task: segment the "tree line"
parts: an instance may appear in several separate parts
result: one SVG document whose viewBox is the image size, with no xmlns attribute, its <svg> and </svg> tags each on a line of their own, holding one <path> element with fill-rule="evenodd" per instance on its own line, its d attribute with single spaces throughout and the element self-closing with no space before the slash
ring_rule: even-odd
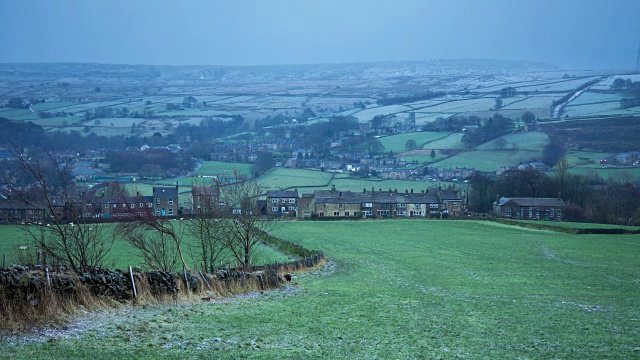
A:
<svg viewBox="0 0 640 360">
<path fill-rule="evenodd" d="M 564 200 L 566 205 L 563 218 L 570 221 L 582 221 L 613 224 L 636 225 L 640 224 L 640 191 L 631 176 L 618 180 L 612 178 L 605 180 L 596 175 L 582 175 L 569 173 L 569 167 L 566 159 L 560 159 L 555 173 L 547 174 L 533 170 L 513 170 L 507 171 L 495 179 L 483 174 L 478 173 L 470 180 L 471 188 L 469 195 L 469 209 L 483 213 L 491 212 L 493 203 L 499 197 L 558 197 Z"/>
</svg>

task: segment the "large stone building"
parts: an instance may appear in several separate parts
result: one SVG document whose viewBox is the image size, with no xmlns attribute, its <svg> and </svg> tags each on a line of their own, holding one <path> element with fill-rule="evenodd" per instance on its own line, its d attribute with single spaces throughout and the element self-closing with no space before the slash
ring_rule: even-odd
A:
<svg viewBox="0 0 640 360">
<path fill-rule="evenodd" d="M 559 221 L 562 217 L 562 210 L 564 203 L 561 199 L 555 198 L 508 198 L 502 197 L 493 203 L 493 211 L 498 216 L 521 219 L 538 220 L 554 220 Z"/>
</svg>

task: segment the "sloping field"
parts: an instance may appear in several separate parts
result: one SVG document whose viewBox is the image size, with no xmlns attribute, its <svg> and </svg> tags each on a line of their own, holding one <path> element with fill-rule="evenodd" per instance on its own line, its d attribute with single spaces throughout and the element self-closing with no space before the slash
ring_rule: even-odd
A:
<svg viewBox="0 0 640 360">
<path fill-rule="evenodd" d="M 295 187 L 323 187 L 328 184 L 334 173 L 300 169 L 274 168 L 255 180 L 267 186 L 269 190 L 274 190 Z M 300 188 L 300 192 L 304 192 Z"/>
<path fill-rule="evenodd" d="M 439 139 L 441 139 L 450 134 L 442 132 L 413 132 L 411 133 L 407 133 L 384 137 L 379 139 L 385 148 L 385 152 L 392 151 L 395 153 L 406 151 L 405 145 L 407 141 L 411 139 L 415 141 L 417 145 L 417 148 L 419 148 L 426 143 Z"/>
<path fill-rule="evenodd" d="M 198 303 L 191 305 L 151 306 L 99 315 L 89 315 L 88 320 L 69 327 L 69 331 L 51 332 L 40 341 L 23 342 L 0 337 L 4 357 L 21 359 L 50 358 L 218 358 L 312 358 L 335 359 L 373 358 L 387 359 L 448 358 L 469 358 L 504 359 L 527 358 L 556 359 L 637 358 L 640 290 L 637 282 L 640 266 L 637 260 L 640 244 L 636 236 L 592 235 L 571 235 L 475 221 L 394 220 L 390 221 L 306 222 L 288 222 L 274 233 L 309 248 L 322 250 L 332 262 L 323 270 L 293 277 L 299 285 L 289 285 L 286 290 L 255 294 L 228 301 Z"/>
<path fill-rule="evenodd" d="M 506 149 L 530 150 L 539 151 L 545 147 L 549 142 L 547 134 L 540 132 L 523 132 L 525 133 L 508 134 L 501 137 L 498 139 L 504 139 L 506 143 L 503 148 Z M 500 141 L 496 139 L 483 144 L 477 147 L 478 150 L 500 150 Z"/>
<path fill-rule="evenodd" d="M 7 266 L 15 263 L 19 264 L 21 259 L 29 251 L 33 252 L 32 239 L 22 231 L 21 227 L 16 225 L 2 225 L 0 228 L 0 235 L 3 240 L 0 244 L 0 267 L 3 255 L 7 255 Z M 135 266 L 146 269 L 143 258 L 140 256 L 139 252 L 123 239 L 117 238 L 113 244 L 112 250 L 107 256 L 106 264 L 110 267 L 121 269 L 125 269 L 129 266 Z M 256 264 L 272 263 L 276 260 L 280 262 L 287 261 L 290 257 L 270 247 L 259 243 L 255 258 Z M 198 240 L 190 235 L 186 234 L 182 239 L 184 240 L 183 249 L 186 262 L 195 269 L 201 267 L 193 255 L 198 253 L 199 244 Z M 233 262 L 231 254 L 227 253 L 222 256 L 222 261 L 228 263 Z M 113 224 L 103 224 L 97 226 L 107 226 L 113 228 Z M 172 220 L 176 226 L 180 226 L 178 220 Z M 21 247 L 27 247 L 22 250 Z M 22 257 L 19 253 L 23 253 Z"/>
<path fill-rule="evenodd" d="M 432 165 L 441 168 L 448 168 L 463 167 L 474 168 L 479 171 L 496 171 L 502 166 L 516 166 L 522 162 L 526 162 L 536 159 L 541 159 L 542 151 L 522 150 L 477 150 L 464 152 L 436 163 Z"/>
<path fill-rule="evenodd" d="M 201 175 L 220 175 L 222 174 L 230 176 L 233 175 L 234 170 L 238 171 L 241 175 L 247 175 L 247 176 L 251 174 L 252 164 L 238 163 L 230 163 L 218 161 L 204 161 L 202 165 L 196 174 Z"/>
</svg>

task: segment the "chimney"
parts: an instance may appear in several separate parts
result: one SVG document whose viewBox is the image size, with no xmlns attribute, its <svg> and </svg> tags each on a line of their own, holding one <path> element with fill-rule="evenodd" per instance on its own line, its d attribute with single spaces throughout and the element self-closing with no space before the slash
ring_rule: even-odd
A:
<svg viewBox="0 0 640 360">
<path fill-rule="evenodd" d="M 138 191 L 136 191 L 136 197 L 140 197 L 140 192 Z"/>
<path fill-rule="evenodd" d="M 411 192 L 412 195 L 414 192 L 414 191 L 412 187 L 410 192 Z"/>
<path fill-rule="evenodd" d="M 375 192 L 375 190 L 373 186 L 372 187 L 371 191 L 372 193 L 373 195 Z"/>
<path fill-rule="evenodd" d="M 342 192 L 339 192 L 339 197 L 342 197 Z"/>
<path fill-rule="evenodd" d="M 405 195 L 408 195 L 408 189 L 405 189 Z"/>
<path fill-rule="evenodd" d="M 366 188 L 363 188 L 363 194 L 366 194 Z"/>
</svg>

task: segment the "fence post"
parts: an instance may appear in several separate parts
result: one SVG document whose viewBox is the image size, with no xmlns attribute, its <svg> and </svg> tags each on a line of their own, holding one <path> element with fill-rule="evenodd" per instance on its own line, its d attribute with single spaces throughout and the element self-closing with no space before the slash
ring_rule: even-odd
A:
<svg viewBox="0 0 640 360">
<path fill-rule="evenodd" d="M 137 298 L 137 293 L 136 289 L 135 282 L 131 266 L 129 266 L 130 276 L 132 284 L 134 296 L 134 298 Z"/>
<path fill-rule="evenodd" d="M 45 268 L 46 273 L 46 277 L 48 286 L 51 286 L 50 276 L 48 267 Z"/>
<path fill-rule="evenodd" d="M 199 271 L 200 274 L 202 279 L 203 279 L 203 281 L 207 286 L 210 289 L 208 290 L 212 290 L 212 289 L 207 280 L 205 276 L 202 271 Z"/>
<path fill-rule="evenodd" d="M 3 257 L 3 264 L 2 268 L 3 268 L 7 267 L 5 266 L 6 260 L 6 254 L 4 254 Z"/>
<path fill-rule="evenodd" d="M 187 268 L 183 267 L 183 272 L 186 286 L 187 292 L 188 293 L 190 293 L 190 289 L 189 282 L 187 276 L 186 269 Z"/>
</svg>

